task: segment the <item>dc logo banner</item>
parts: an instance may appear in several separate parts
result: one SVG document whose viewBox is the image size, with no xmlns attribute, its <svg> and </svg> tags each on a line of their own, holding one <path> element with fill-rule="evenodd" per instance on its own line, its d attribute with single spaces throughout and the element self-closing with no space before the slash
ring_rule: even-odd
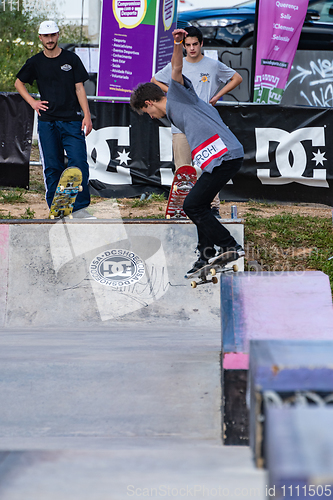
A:
<svg viewBox="0 0 333 500">
<path fill-rule="evenodd" d="M 103 285 L 117 289 L 118 288 L 132 285 L 141 280 L 145 274 L 145 265 L 141 258 L 133 252 L 122 249 L 111 249 L 96 256 L 90 264 L 90 274 L 94 280 Z"/>
<path fill-rule="evenodd" d="M 172 146 L 172 140 L 170 124 L 164 124 L 147 116 L 141 116 L 130 110 L 129 104 L 113 103 L 98 103 L 90 102 L 91 113 L 94 118 L 94 128 L 86 139 L 91 193 L 109 198 L 134 197 L 146 192 L 168 193 L 173 177 Z"/>
<path fill-rule="evenodd" d="M 269 163 L 269 147 L 271 143 L 276 143 L 275 156 L 275 161 L 278 172 L 278 175 L 273 175 L 270 168 L 257 168 L 257 174 L 262 184 L 284 185 L 294 182 L 313 187 L 328 188 L 327 173 L 325 166 L 325 162 L 327 162 L 325 144 L 325 127 L 309 127 L 300 129 L 290 132 L 276 128 L 255 128 L 256 146 L 256 163 Z M 313 148 L 311 152 L 313 156 L 309 157 L 304 145 L 307 141 Z M 311 168 L 309 169 L 309 163 L 311 163 Z"/>
<path fill-rule="evenodd" d="M 243 145 L 245 154 L 242 169 L 220 193 L 221 198 L 234 201 L 252 198 L 259 200 L 291 202 L 318 203 L 331 206 L 333 198 L 333 143 L 332 139 L 333 109 L 296 106 L 290 107 L 270 105 L 254 105 L 248 105 L 221 107 L 218 110 L 223 120 Z"/>
</svg>

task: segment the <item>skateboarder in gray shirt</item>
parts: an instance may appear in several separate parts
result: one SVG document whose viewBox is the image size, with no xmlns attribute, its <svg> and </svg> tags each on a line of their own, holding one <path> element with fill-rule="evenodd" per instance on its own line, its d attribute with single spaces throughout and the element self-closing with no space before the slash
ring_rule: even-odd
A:
<svg viewBox="0 0 333 500">
<path fill-rule="evenodd" d="M 186 31 L 182 29 L 177 29 L 173 31 L 174 43 L 174 49 L 172 59 L 172 78 L 167 95 L 154 83 L 141 84 L 132 92 L 130 102 L 132 108 L 140 114 L 147 113 L 150 117 L 159 119 L 167 115 L 170 121 L 185 134 L 191 149 L 192 160 L 195 165 L 204 171 L 186 198 L 183 208 L 188 217 L 197 225 L 199 258 L 188 272 L 189 275 L 209 263 L 216 253 L 216 246 L 219 254 L 231 249 L 236 251 L 239 258 L 245 254 L 241 245 L 237 243 L 230 233 L 213 215 L 210 208 L 211 202 L 215 196 L 239 170 L 242 164 L 244 153 L 242 145 L 222 120 L 216 109 L 199 98 L 195 92 L 192 84 L 182 73 L 183 61 L 182 44 Z"/>
<path fill-rule="evenodd" d="M 221 62 L 205 56 L 200 52 L 203 45 L 203 37 L 201 32 L 197 27 L 191 26 L 186 28 L 187 34 L 183 41 L 186 52 L 186 56 L 183 60 L 183 68 L 182 73 L 191 81 L 196 92 L 199 97 L 206 102 L 214 106 L 225 94 L 231 91 L 242 82 L 242 78 L 238 73 Z M 176 171 L 180 166 L 191 164 L 191 151 L 185 135 L 172 124 L 171 127 L 174 160 Z M 156 83 L 166 94 L 170 84 L 172 67 L 170 62 L 152 77 L 151 82 Z M 220 203 L 218 194 L 212 202 L 212 211 L 216 217 L 220 217 L 219 211 Z"/>
</svg>

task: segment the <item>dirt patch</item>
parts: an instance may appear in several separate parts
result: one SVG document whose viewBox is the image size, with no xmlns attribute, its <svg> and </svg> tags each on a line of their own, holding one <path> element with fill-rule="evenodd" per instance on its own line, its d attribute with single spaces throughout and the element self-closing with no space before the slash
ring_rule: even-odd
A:
<svg viewBox="0 0 333 500">
<path fill-rule="evenodd" d="M 164 218 L 167 201 L 157 201 L 149 202 L 140 206 L 135 206 L 135 200 L 126 198 L 117 200 L 93 197 L 90 210 L 96 217 L 101 219 L 136 218 Z M 24 202 L 16 203 L 0 203 L 0 214 L 2 218 L 9 213 L 11 217 L 20 218 L 29 211 L 34 214 L 33 219 L 43 219 L 48 218 L 48 208 L 45 199 L 45 195 L 41 193 L 29 192 L 24 193 Z M 326 206 L 310 204 L 308 205 L 293 205 L 275 205 L 270 207 L 266 207 L 254 213 L 263 217 L 271 217 L 275 215 L 284 213 L 289 214 L 307 216 L 322 217 L 327 218 L 332 216 L 332 208 Z M 222 218 L 230 219 L 231 209 L 231 205 L 236 204 L 238 211 L 238 217 L 241 218 L 250 213 L 253 206 L 252 202 L 247 203 L 243 202 L 239 203 L 230 202 L 226 202 L 220 205 L 220 213 Z"/>
</svg>

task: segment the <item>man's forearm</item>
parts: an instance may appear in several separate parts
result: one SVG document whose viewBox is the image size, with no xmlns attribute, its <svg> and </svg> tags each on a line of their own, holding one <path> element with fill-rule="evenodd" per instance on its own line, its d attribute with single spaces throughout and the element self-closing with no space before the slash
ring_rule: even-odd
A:
<svg viewBox="0 0 333 500">
<path fill-rule="evenodd" d="M 237 87 L 242 81 L 243 80 L 240 74 L 236 72 L 229 81 L 221 90 L 222 94 L 220 95 L 223 95 L 231 91 Z"/>
<path fill-rule="evenodd" d="M 89 117 L 90 119 L 90 111 L 88 101 L 85 90 L 83 84 L 83 83 L 79 84 L 76 84 L 75 89 L 76 87 L 76 94 L 81 108 L 85 117 Z"/>
<path fill-rule="evenodd" d="M 75 84 L 75 89 L 78 100 L 84 115 L 84 117 L 82 121 L 82 128 L 83 132 L 85 129 L 85 134 L 86 136 L 91 132 L 92 128 L 92 124 L 90 111 L 88 101 L 85 90 L 82 82 Z"/>
<path fill-rule="evenodd" d="M 177 29 L 173 31 L 174 45 L 173 53 L 171 61 L 172 71 L 172 79 L 182 84 L 184 84 L 182 73 L 183 63 L 183 45 L 182 41 L 187 34 L 186 30 L 181 29 Z"/>
<path fill-rule="evenodd" d="M 168 86 L 166 84 L 159 81 L 153 76 L 151 79 L 151 83 L 153 83 L 159 86 L 163 91 L 163 92 L 167 93 L 168 89 Z"/>
<path fill-rule="evenodd" d="M 18 92 L 25 101 L 32 107 L 34 106 L 35 100 L 29 93 L 25 86 L 25 84 L 18 79 L 16 79 L 15 83 L 15 87 Z"/>
<path fill-rule="evenodd" d="M 16 89 L 24 100 L 36 111 L 39 116 L 41 116 L 41 111 L 45 111 L 48 110 L 48 101 L 43 101 L 34 99 L 29 93 L 26 88 L 24 83 L 20 80 L 18 78 L 15 82 L 15 87 Z"/>
<path fill-rule="evenodd" d="M 243 79 L 240 74 L 236 72 L 226 85 L 217 93 L 211 98 L 210 103 L 211 104 L 215 105 L 218 100 L 223 96 L 229 92 L 230 92 L 235 88 L 241 83 Z"/>
</svg>

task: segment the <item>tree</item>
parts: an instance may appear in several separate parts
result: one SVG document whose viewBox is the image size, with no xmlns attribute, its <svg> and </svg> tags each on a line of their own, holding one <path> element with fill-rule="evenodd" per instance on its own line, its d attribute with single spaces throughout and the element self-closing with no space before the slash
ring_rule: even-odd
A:
<svg viewBox="0 0 333 500">
<path fill-rule="evenodd" d="M 47 8 L 35 10 L 32 4 L 26 2 L 24 6 L 14 7 L 14 6 L 6 8 L 6 4 L 0 5 L 0 65 L 1 69 L 0 76 L 0 91 L 5 92 L 15 92 L 14 84 L 18 70 L 23 66 L 27 59 L 43 49 L 38 37 L 38 27 L 41 22 L 46 19 L 54 19 L 58 24 L 60 31 L 60 42 L 78 44 L 80 41 L 81 30 L 80 26 L 66 23 L 64 19 L 60 16 L 56 9 L 55 3 L 47 2 Z M 33 86 L 27 85 L 28 90 L 32 93 L 39 93 L 35 81 Z M 89 42 L 88 38 L 84 35 L 83 42 Z"/>
</svg>

